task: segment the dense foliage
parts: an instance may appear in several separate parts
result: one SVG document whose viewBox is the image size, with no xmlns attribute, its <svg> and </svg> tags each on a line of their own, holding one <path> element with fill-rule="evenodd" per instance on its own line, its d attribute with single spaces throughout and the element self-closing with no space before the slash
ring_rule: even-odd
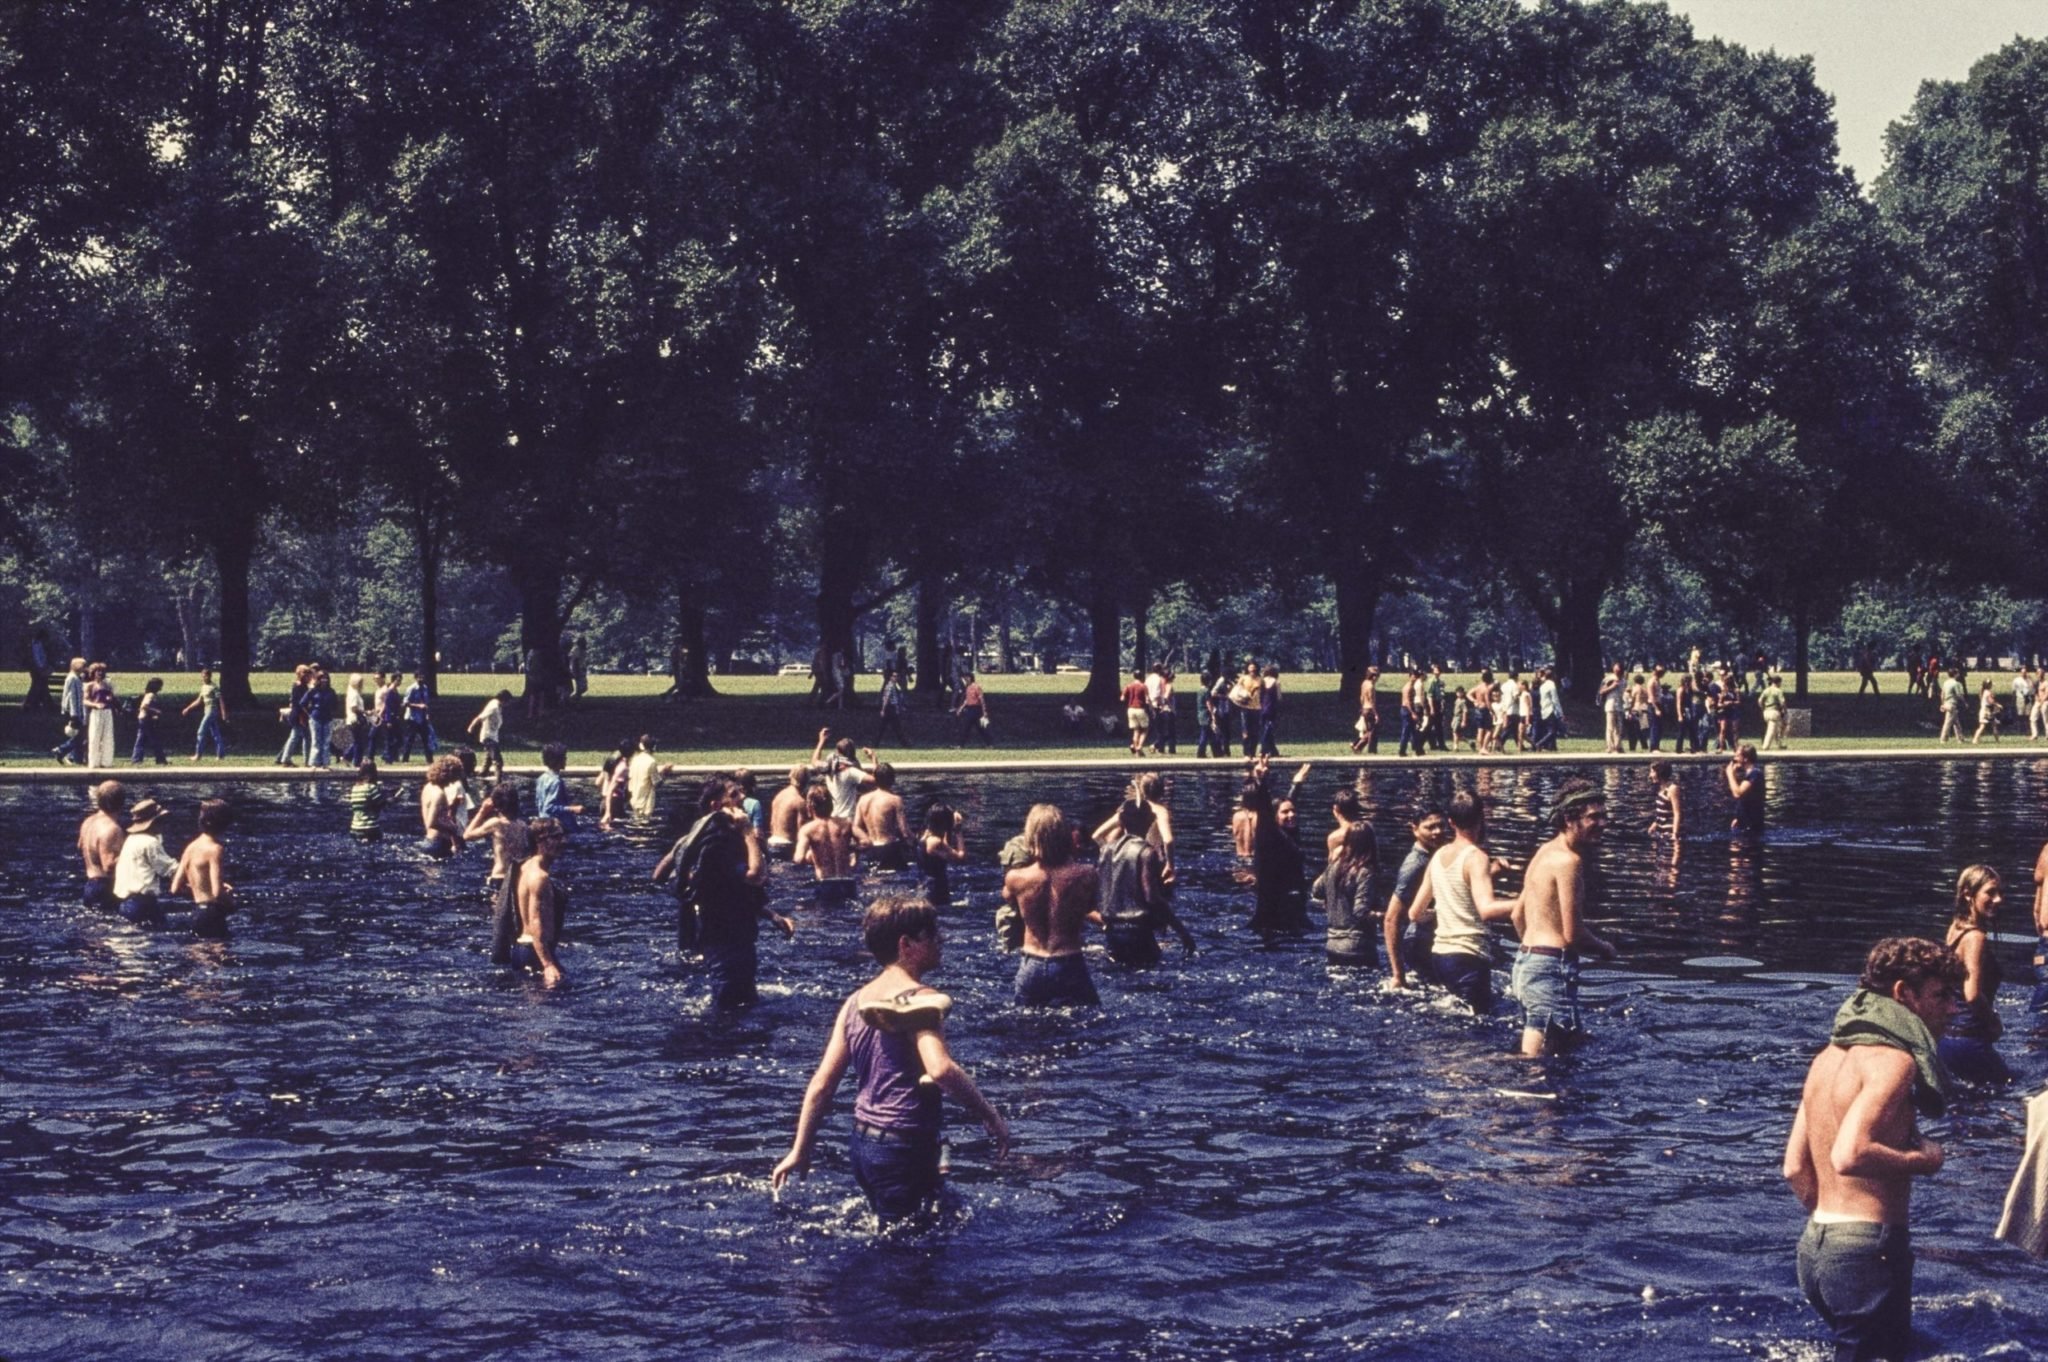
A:
<svg viewBox="0 0 2048 1362">
<path fill-rule="evenodd" d="M 561 673 L 564 634 L 584 634 L 597 665 L 711 670 L 841 651 L 870 666 L 900 640 L 920 663 L 1085 664 L 1099 694 L 1135 656 L 1195 663 L 1214 646 L 1357 674 L 1374 658 L 1555 659 L 1582 685 L 1607 657 L 1768 649 L 1803 671 L 1814 649 L 2033 651 L 2048 574 L 2028 532 L 2048 510 L 2048 47 L 2019 40 L 1956 83 L 1930 83 L 1891 134 L 1888 167 L 1869 198 L 1837 164 L 1831 111 L 1807 61 L 1702 40 L 1664 7 L 1617 0 L 720 0 L 684 6 L 580 0 L 47 0 L 0 16 L 0 518 L 0 628 L 127 664 L 217 658 L 232 694 L 256 663 L 531 665 L 543 686 Z"/>
</svg>

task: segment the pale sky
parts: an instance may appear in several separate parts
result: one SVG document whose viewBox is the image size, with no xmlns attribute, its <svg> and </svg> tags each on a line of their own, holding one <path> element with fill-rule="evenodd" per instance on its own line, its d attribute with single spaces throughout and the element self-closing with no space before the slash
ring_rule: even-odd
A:
<svg viewBox="0 0 2048 1362">
<path fill-rule="evenodd" d="M 1819 85 L 1834 96 L 1841 158 L 1867 189 L 1882 168 L 1883 129 L 1908 111 L 1921 81 L 1962 79 L 1977 60 L 2017 37 L 2048 38 L 2048 0 L 1665 0 L 1673 11 L 1689 17 L 1698 36 L 1720 38 L 1751 49 L 1812 56 Z"/>
</svg>

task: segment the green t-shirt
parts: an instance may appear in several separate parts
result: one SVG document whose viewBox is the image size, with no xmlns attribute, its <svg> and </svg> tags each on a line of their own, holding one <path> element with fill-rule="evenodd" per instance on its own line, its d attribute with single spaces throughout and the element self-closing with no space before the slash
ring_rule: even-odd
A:
<svg viewBox="0 0 2048 1362">
<path fill-rule="evenodd" d="M 1783 710 L 1785 703 L 1785 697 L 1781 687 L 1774 685 L 1767 687 L 1760 697 L 1760 707 L 1765 710 L 1776 709 Z"/>
</svg>

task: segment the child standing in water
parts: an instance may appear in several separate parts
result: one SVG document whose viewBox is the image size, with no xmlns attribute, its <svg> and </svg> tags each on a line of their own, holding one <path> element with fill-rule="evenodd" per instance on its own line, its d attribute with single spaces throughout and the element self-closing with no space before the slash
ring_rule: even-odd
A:
<svg viewBox="0 0 2048 1362">
<path fill-rule="evenodd" d="M 1654 847 L 1669 843 L 1671 860 L 1677 860 L 1682 836 L 1682 805 L 1680 791 L 1672 762 L 1660 759 L 1651 762 L 1648 769 L 1653 782 L 1653 810 L 1647 829 Z"/>
<path fill-rule="evenodd" d="M 382 835 L 380 813 L 388 798 L 388 792 L 378 782 L 378 768 L 373 761 L 364 761 L 357 767 L 357 778 L 349 790 L 350 832 L 358 841 L 369 843 L 380 841 Z"/>
<path fill-rule="evenodd" d="M 171 883 L 170 893 L 189 893 L 195 905 L 193 928 L 195 935 L 205 938 L 224 939 L 227 935 L 227 915 L 234 910 L 233 887 L 224 879 L 224 846 L 221 839 L 232 824 L 232 810 L 225 800 L 209 799 L 201 802 L 198 812 L 199 835 L 184 849 Z"/>
</svg>

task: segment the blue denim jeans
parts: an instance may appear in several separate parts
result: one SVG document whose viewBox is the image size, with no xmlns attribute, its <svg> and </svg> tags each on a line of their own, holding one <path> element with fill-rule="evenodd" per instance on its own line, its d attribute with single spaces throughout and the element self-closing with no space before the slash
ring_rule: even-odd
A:
<svg viewBox="0 0 2048 1362">
<path fill-rule="evenodd" d="M 277 759 L 278 763 L 289 763 L 297 752 L 302 749 L 306 750 L 310 758 L 309 734 L 304 724 L 295 722 L 289 725 L 286 739 Z"/>
<path fill-rule="evenodd" d="M 1082 955 L 1047 957 L 1026 954 L 1021 957 L 1015 981 L 1015 995 L 1017 1003 L 1029 1006 L 1098 1006 L 1099 1000 Z"/>
<path fill-rule="evenodd" d="M 135 740 L 131 754 L 131 763 L 138 765 L 142 764 L 146 755 L 153 756 L 157 765 L 168 764 L 162 739 L 160 721 L 138 722 Z"/>
<path fill-rule="evenodd" d="M 739 943 L 703 947 L 703 957 L 712 986 L 715 1006 L 728 1010 L 750 1006 L 758 1001 L 757 981 L 758 957 L 756 941 L 750 939 Z"/>
<path fill-rule="evenodd" d="M 1491 959 L 1463 952 L 1432 952 L 1431 967 L 1434 979 L 1449 992 L 1463 1000 L 1480 1016 L 1490 1015 L 1493 999 Z"/>
<path fill-rule="evenodd" d="M 886 1222 L 914 1215 L 937 1198 L 941 1184 L 940 1169 L 941 1140 L 938 1133 L 879 1131 L 856 1122 L 850 1152 L 855 1179 L 879 1219 Z"/>
<path fill-rule="evenodd" d="M 1524 1029 L 1539 1031 L 1555 1036 L 1575 1036 L 1583 1030 L 1578 1008 L 1579 962 L 1576 957 L 1562 957 L 1536 953 L 1525 949 L 1516 956 L 1511 973 L 1511 987 L 1522 1008 Z"/>
<path fill-rule="evenodd" d="M 314 720 L 310 722 L 311 746 L 309 762 L 314 767 L 330 767 L 332 758 L 332 730 L 335 722 L 331 720 Z"/>
<path fill-rule="evenodd" d="M 194 755 L 195 759 L 205 754 L 209 741 L 214 745 L 216 757 L 224 759 L 227 754 L 227 746 L 219 716 L 207 713 L 201 720 L 196 737 Z"/>
</svg>

